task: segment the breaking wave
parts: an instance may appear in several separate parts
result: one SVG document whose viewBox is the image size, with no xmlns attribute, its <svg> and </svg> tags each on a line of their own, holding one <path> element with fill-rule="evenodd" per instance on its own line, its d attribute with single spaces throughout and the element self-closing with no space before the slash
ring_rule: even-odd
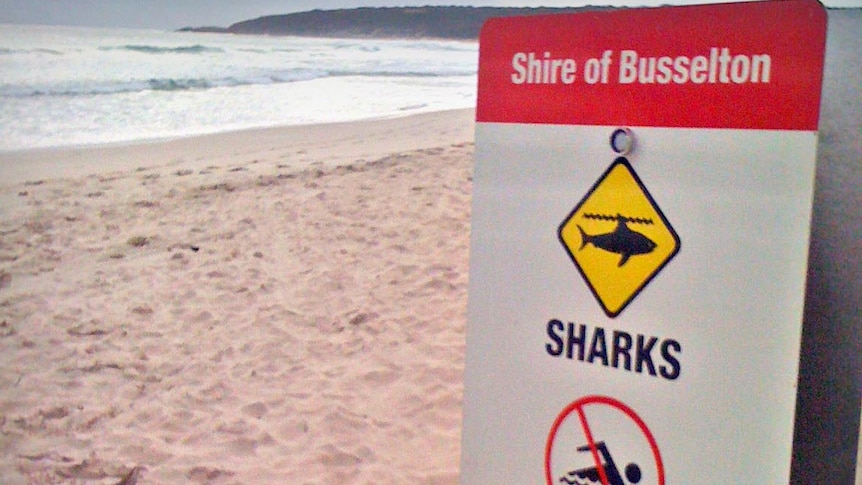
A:
<svg viewBox="0 0 862 485">
<path fill-rule="evenodd" d="M 253 36 L 205 35 L 137 30 L 42 26 L 26 27 L 1 24 L 0 29 L 0 150 L 120 141 L 204 133 L 261 126 L 351 120 L 473 106 L 474 99 L 478 44 L 437 41 L 336 39 Z"/>
<path fill-rule="evenodd" d="M 216 78 L 155 78 L 129 81 L 47 86 L 0 86 L 0 97 L 15 98 L 42 97 L 51 96 L 66 97 L 108 95 L 149 91 L 178 91 L 201 90 L 216 88 L 280 84 L 315 80 L 329 77 L 334 78 L 350 77 L 373 78 L 432 78 L 470 76 L 475 73 L 465 72 L 438 73 L 409 71 L 401 72 L 396 70 L 386 71 L 328 71 L 308 69 L 294 69 L 241 76 L 231 76 Z"/>
<path fill-rule="evenodd" d="M 191 54 L 214 53 L 223 53 L 224 49 L 213 47 L 209 47 L 199 44 L 187 46 L 170 47 L 147 45 L 128 44 L 120 46 L 107 46 L 99 47 L 99 50 L 106 51 L 121 50 L 141 53 L 154 54 Z"/>
<path fill-rule="evenodd" d="M 27 54 L 33 53 L 38 54 L 45 54 L 59 56 L 65 54 L 58 50 L 43 48 L 21 49 L 9 48 L 0 48 L 0 55 Z"/>
</svg>

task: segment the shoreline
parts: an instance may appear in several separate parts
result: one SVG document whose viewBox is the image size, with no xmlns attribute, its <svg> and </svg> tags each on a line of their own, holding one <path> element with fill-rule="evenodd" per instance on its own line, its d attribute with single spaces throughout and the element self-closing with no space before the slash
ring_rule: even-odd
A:
<svg viewBox="0 0 862 485">
<path fill-rule="evenodd" d="M 229 160 L 231 156 L 266 157 L 276 151 L 293 151 L 308 161 L 335 164 L 349 162 L 356 158 L 372 158 L 386 155 L 390 150 L 401 151 L 435 147 L 446 141 L 441 136 L 457 138 L 461 141 L 473 141 L 474 108 L 465 108 L 344 122 L 254 128 L 172 138 L 61 147 L 50 147 L 0 152 L 0 194 L 5 187 L 47 179 L 77 177 L 88 175 L 166 166 L 197 170 L 214 161 Z M 329 137 L 332 143 L 322 144 L 318 141 Z M 111 160 L 100 167 L 100 161 Z M 440 130 L 427 129 L 427 125 Z M 391 136 L 384 139 L 383 133 Z"/>
</svg>

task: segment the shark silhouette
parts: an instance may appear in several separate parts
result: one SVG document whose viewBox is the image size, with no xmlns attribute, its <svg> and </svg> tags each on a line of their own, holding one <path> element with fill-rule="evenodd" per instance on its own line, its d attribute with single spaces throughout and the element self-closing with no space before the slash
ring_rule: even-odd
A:
<svg viewBox="0 0 862 485">
<path fill-rule="evenodd" d="M 583 250 L 587 244 L 591 244 L 595 247 L 609 252 L 621 255 L 621 259 L 618 264 L 618 267 L 622 267 L 633 256 L 651 253 L 657 246 L 657 244 L 639 232 L 631 230 L 626 223 L 629 219 L 617 213 L 616 219 L 617 223 L 615 230 L 609 233 L 592 235 L 587 234 L 580 225 L 577 226 L 580 232 L 582 240 L 580 250 Z"/>
</svg>

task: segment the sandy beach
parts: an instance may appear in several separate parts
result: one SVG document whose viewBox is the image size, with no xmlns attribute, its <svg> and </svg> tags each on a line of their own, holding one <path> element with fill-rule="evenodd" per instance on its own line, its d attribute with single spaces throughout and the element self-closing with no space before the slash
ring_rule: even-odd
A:
<svg viewBox="0 0 862 485">
<path fill-rule="evenodd" d="M 474 114 L 471 109 L 376 121 L 258 130 L 132 145 L 0 154 L 0 473 L 5 484 L 118 484 L 204 483 L 222 484 L 387 483 L 454 484 L 458 481 Z"/>
</svg>

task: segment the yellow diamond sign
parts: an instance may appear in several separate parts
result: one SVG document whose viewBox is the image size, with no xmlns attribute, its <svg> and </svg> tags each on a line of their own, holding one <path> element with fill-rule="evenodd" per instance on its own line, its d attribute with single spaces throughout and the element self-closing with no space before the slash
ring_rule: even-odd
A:
<svg viewBox="0 0 862 485">
<path fill-rule="evenodd" d="M 608 316 L 616 317 L 680 250 L 679 238 L 625 157 L 618 157 L 559 227 L 559 238 L 575 265 Z"/>
</svg>

